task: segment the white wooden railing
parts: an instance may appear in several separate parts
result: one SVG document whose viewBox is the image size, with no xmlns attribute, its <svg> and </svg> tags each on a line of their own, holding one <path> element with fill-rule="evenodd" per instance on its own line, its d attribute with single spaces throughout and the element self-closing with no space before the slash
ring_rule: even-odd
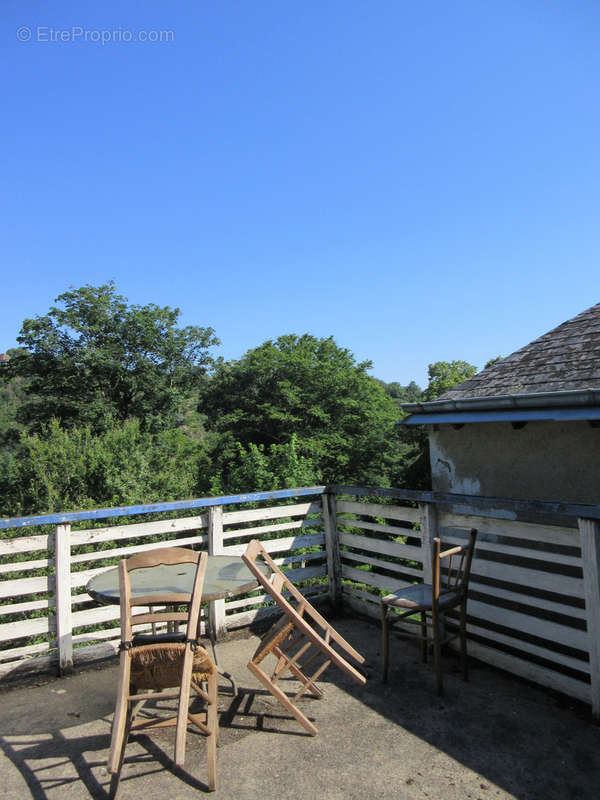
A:
<svg viewBox="0 0 600 800">
<path fill-rule="evenodd" d="M 79 664 L 115 652 L 119 641 L 119 606 L 97 606 L 85 591 L 86 583 L 95 575 L 136 552 L 173 545 L 194 547 L 215 554 L 242 554 L 250 538 L 260 538 L 308 595 L 328 598 L 326 529 L 330 538 L 333 530 L 326 522 L 328 504 L 322 487 L 304 488 L 145 506 L 69 513 L 1 521 L 0 556 L 0 678 L 32 669 L 41 670 L 56 662 L 62 673 Z M 213 628 L 219 636 L 226 630 L 250 624 L 258 616 L 268 615 L 267 597 L 256 591 L 247 596 L 212 604 Z M 147 522 L 129 521 L 141 515 L 170 515 L 174 512 L 194 514 Z M 32 527 L 46 529 L 42 534 L 21 535 Z M 124 524 L 99 525 L 107 518 Z"/>
<path fill-rule="evenodd" d="M 337 499 L 337 525 L 343 587 L 342 603 L 358 614 L 380 619 L 379 594 L 416 581 L 431 580 L 431 539 L 438 534 L 448 544 L 465 540 L 471 527 L 479 529 L 469 588 L 468 617 L 469 653 L 479 659 L 593 705 L 594 712 L 600 715 L 600 508 L 437 494 L 335 487 Z M 385 502 L 372 502 L 377 493 Z"/>
<path fill-rule="evenodd" d="M 115 652 L 119 634 L 117 606 L 95 606 L 85 591 L 87 580 L 132 552 L 175 544 L 193 546 L 214 553 L 241 554 L 250 538 L 260 538 L 307 594 L 346 611 L 378 619 L 380 594 L 407 583 L 431 579 L 431 539 L 438 534 L 447 542 L 460 541 L 473 526 L 479 530 L 470 586 L 468 631 L 470 653 L 477 658 L 591 704 L 596 715 L 600 713 L 600 507 L 479 498 L 421 492 L 337 486 L 305 488 L 155 505 L 0 521 L 0 637 L 0 677 L 57 664 L 61 670 Z M 264 594 L 258 592 L 214 604 L 213 624 L 218 633 L 251 624 L 272 611 Z M 169 517 L 141 523 L 138 515 L 159 515 Z"/>
</svg>

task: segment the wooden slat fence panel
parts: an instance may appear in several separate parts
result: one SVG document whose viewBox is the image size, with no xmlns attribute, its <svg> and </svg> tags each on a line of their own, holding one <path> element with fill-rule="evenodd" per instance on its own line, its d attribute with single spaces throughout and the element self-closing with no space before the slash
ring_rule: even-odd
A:
<svg viewBox="0 0 600 800">
<path fill-rule="evenodd" d="M 234 555 L 241 555 L 245 550 L 250 539 L 257 538 L 261 540 L 266 549 L 280 567 L 285 570 L 291 579 L 299 584 L 302 591 L 327 592 L 327 570 L 322 502 L 318 500 L 254 509 L 225 511 L 223 515 L 223 552 Z M 241 627 L 262 618 L 267 619 L 276 611 L 270 599 L 262 591 L 256 590 L 243 598 L 227 599 L 225 603 L 226 628 Z"/>
<path fill-rule="evenodd" d="M 591 673 L 589 661 L 590 640 L 588 632 L 580 538 L 577 527 L 507 519 L 503 509 L 500 517 L 465 514 L 444 510 L 437 513 L 431 531 L 423 531 L 424 542 L 438 534 L 448 544 L 464 542 L 469 528 L 475 527 L 479 531 L 471 575 L 468 630 L 472 654 L 504 669 L 508 663 L 515 673 L 589 701 Z M 360 522 L 338 515 L 338 529 L 343 552 L 344 602 L 355 612 L 376 619 L 380 616 L 379 595 L 407 584 L 407 576 L 402 564 L 402 552 L 416 564 L 411 582 L 420 582 L 422 578 L 418 542 L 410 531 L 405 539 L 389 531 L 391 519 L 398 520 L 404 509 L 400 507 L 393 516 L 388 507 L 368 502 L 351 504 L 338 501 L 338 511 L 360 515 Z M 367 535 L 356 535 L 356 528 L 361 528 Z M 448 623 L 452 628 L 455 622 L 450 616 Z M 369 521 L 369 512 L 376 518 Z"/>
<path fill-rule="evenodd" d="M 68 529 L 68 523 L 61 523 L 61 573 L 64 578 L 59 600 L 61 625 L 60 646 L 57 637 L 55 551 L 56 527 L 48 528 L 38 535 L 25 521 L 23 532 L 17 528 L 0 541 L 0 678 L 26 667 L 43 669 L 60 661 L 61 667 L 88 660 L 92 651 L 105 654 L 113 651 L 119 636 L 119 611 L 117 606 L 97 606 L 83 589 L 93 576 L 118 563 L 119 559 L 136 553 L 174 545 L 209 549 L 209 517 L 221 508 L 211 498 L 207 511 L 190 516 L 144 522 L 134 521 L 128 524 L 126 517 L 119 515 L 113 525 L 75 530 Z M 219 552 L 240 554 L 244 552 L 249 538 L 255 536 L 264 541 L 276 560 L 307 593 L 322 595 L 327 592 L 327 573 L 321 487 L 315 487 L 315 497 L 296 503 L 293 489 L 272 493 L 273 501 L 269 503 L 264 494 L 228 497 L 231 503 L 262 503 L 262 508 L 240 508 L 222 513 L 224 543 Z M 238 627 L 244 619 L 264 614 L 271 601 L 255 592 L 246 597 L 237 598 L 230 610 L 225 603 L 225 627 Z M 298 496 L 309 494 L 306 489 L 299 489 Z M 91 511 L 89 519 L 98 519 Z M 78 521 L 85 514 L 76 514 Z"/>
<path fill-rule="evenodd" d="M 359 604 L 368 616 L 379 617 L 379 596 L 400 587 L 423 581 L 423 546 L 420 525 L 421 514 L 418 508 L 383 503 L 361 502 L 337 500 L 337 517 L 342 566 L 343 601 L 360 598 Z"/>
<path fill-rule="evenodd" d="M 114 651 L 119 632 L 117 607 L 97 607 L 83 591 L 88 580 L 127 554 L 180 543 L 209 550 L 210 518 L 220 520 L 214 531 L 221 530 L 219 552 L 241 554 L 252 536 L 261 539 L 275 559 L 315 602 L 334 601 L 339 591 L 345 605 L 356 613 L 379 618 L 379 595 L 431 575 L 431 538 L 439 533 L 445 542 L 463 541 L 472 526 L 480 531 L 471 577 L 468 629 L 473 656 L 588 702 L 600 713 L 600 648 L 590 640 L 600 628 L 600 613 L 597 608 L 600 541 L 599 524 L 585 521 L 600 519 L 600 508 L 445 495 L 405 490 L 311 487 L 181 502 L 0 521 L 6 531 L 0 542 L 0 676 L 12 674 L 25 661 L 39 667 L 59 662 L 68 666 L 70 646 L 76 663 Z M 224 603 L 223 626 L 231 628 L 269 619 L 275 610 L 263 592 L 258 590 Z M 126 525 L 127 514 L 172 514 L 181 509 L 177 518 L 140 523 L 137 517 Z M 104 517 L 116 519 L 114 525 L 67 531 L 68 525 L 96 524 Z M 62 526 L 58 563 L 55 550 L 56 525 Z M 62 634 L 57 641 L 56 602 Z M 63 576 L 57 593 L 55 569 Z M 582 561 L 582 536 L 586 552 L 589 564 Z M 337 495 L 337 503 L 325 501 Z"/>
</svg>

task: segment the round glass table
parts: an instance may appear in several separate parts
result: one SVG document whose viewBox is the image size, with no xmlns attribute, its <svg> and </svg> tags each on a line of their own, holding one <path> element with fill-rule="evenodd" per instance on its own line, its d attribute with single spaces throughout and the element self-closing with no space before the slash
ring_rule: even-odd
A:
<svg viewBox="0 0 600 800">
<path fill-rule="evenodd" d="M 207 569 L 203 586 L 202 601 L 209 602 L 245 593 L 257 588 L 259 584 L 254 575 L 239 556 L 219 555 L 208 556 Z M 195 564 L 181 564 L 177 565 L 162 565 L 134 570 L 130 573 L 132 597 L 141 596 L 156 593 L 191 593 L 196 569 Z M 119 581 L 118 568 L 114 567 L 96 575 L 87 583 L 86 590 L 93 599 L 102 604 L 119 604 Z M 257 565 L 268 576 L 269 568 L 263 564 Z"/>
</svg>

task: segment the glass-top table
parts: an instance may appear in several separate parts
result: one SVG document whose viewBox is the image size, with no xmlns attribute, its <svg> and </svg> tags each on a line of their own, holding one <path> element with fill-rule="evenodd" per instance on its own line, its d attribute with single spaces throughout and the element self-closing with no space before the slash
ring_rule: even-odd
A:
<svg viewBox="0 0 600 800">
<path fill-rule="evenodd" d="M 231 597 L 251 591 L 259 585 L 254 575 L 239 556 L 219 555 L 208 556 L 207 568 L 202 593 L 202 603 Z M 131 589 L 132 597 L 154 594 L 177 593 L 191 593 L 196 569 L 196 564 L 164 565 L 138 569 L 130 571 Z M 119 604 L 119 581 L 118 568 L 114 567 L 96 575 L 87 583 L 86 590 L 94 600 L 102 604 Z M 269 570 L 266 565 L 258 564 L 259 568 L 268 576 Z"/>
</svg>

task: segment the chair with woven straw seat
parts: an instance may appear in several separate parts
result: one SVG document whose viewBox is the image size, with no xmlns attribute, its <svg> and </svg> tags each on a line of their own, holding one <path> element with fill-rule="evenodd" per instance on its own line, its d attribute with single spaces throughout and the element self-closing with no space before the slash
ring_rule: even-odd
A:
<svg viewBox="0 0 600 800">
<path fill-rule="evenodd" d="M 389 645 L 389 630 L 399 622 L 418 624 L 421 632 L 404 631 L 399 635 L 418 639 L 421 643 L 422 660 L 426 663 L 428 646 L 433 647 L 437 694 L 443 694 L 443 684 L 441 664 L 441 650 L 443 645 L 456 638 L 460 638 L 461 663 L 464 681 L 468 679 L 466 639 L 466 614 L 469 579 L 477 531 L 472 528 L 467 544 L 450 547 L 442 552 L 440 539 L 436 537 L 433 541 L 432 568 L 432 584 L 417 584 L 403 587 L 381 599 L 382 641 L 382 678 L 385 683 L 388 677 Z M 449 610 L 459 608 L 459 624 L 457 633 L 443 637 L 443 617 Z"/>
<path fill-rule="evenodd" d="M 279 568 L 258 540 L 251 540 L 242 558 L 267 593 L 271 596 L 282 612 L 282 616 L 262 637 L 254 654 L 247 666 L 252 673 L 299 723 L 313 736 L 319 731 L 295 703 L 307 692 L 317 699 L 324 695 L 315 682 L 331 663 L 362 684 L 366 682 L 365 677 L 347 659 L 347 655 L 359 664 L 364 664 L 364 659 L 327 621 L 309 602 Z M 288 672 L 302 684 L 299 690 L 291 699 L 279 686 L 279 681 Z M 262 663 L 271 654 L 278 662 L 270 675 L 263 668 Z M 257 565 L 257 561 L 263 561 L 270 569 L 268 577 Z"/>
<path fill-rule="evenodd" d="M 213 791 L 216 787 L 216 743 L 218 730 L 217 709 L 217 670 L 207 651 L 200 645 L 199 634 L 201 599 L 208 555 L 183 548 L 173 547 L 141 553 L 119 562 L 121 624 L 120 666 L 119 683 L 112 733 L 108 770 L 118 780 L 129 730 L 144 731 L 176 725 L 174 764 L 183 766 L 185 758 L 187 723 L 193 722 L 207 738 L 208 786 Z M 146 595 L 132 597 L 130 573 L 134 570 L 181 564 L 196 564 L 192 593 L 150 591 Z M 160 716 L 134 718 L 147 701 L 178 698 L 177 715 L 168 717 Z M 191 713 L 189 708 L 191 687 L 207 706 L 203 712 Z M 147 629 L 150 623 L 152 632 L 134 633 L 133 628 L 142 625 Z M 177 626 L 186 622 L 186 632 L 179 632 Z M 187 606 L 186 611 L 177 610 L 181 606 Z M 133 612 L 134 608 L 143 608 L 141 612 Z"/>
</svg>

